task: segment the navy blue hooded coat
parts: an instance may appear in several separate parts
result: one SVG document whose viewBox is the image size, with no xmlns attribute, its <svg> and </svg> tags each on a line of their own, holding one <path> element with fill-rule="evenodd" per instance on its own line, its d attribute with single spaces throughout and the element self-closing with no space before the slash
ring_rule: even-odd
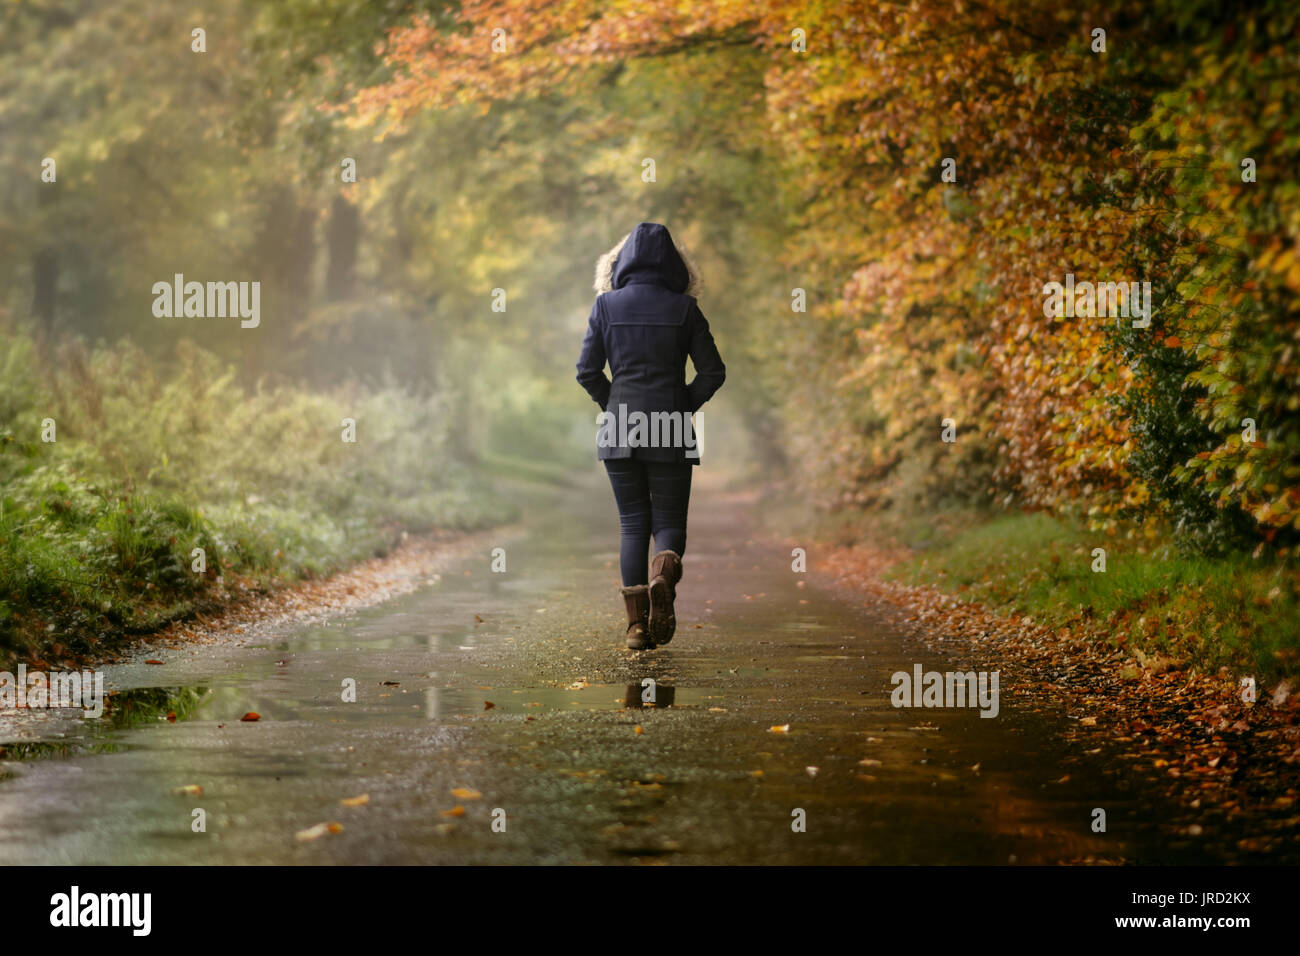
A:
<svg viewBox="0 0 1300 956">
<path fill-rule="evenodd" d="M 683 419 L 698 410 L 724 382 L 725 369 L 705 319 L 693 296 L 686 294 L 691 276 L 664 225 L 642 222 L 626 239 L 613 261 L 608 291 L 596 296 L 577 366 L 577 378 L 601 409 L 615 415 L 640 412 L 648 418 L 657 413 L 676 413 Z M 598 459 L 635 458 L 658 461 L 698 463 L 698 449 L 689 449 L 682 443 L 662 442 L 670 447 L 647 447 L 627 436 L 615 426 L 598 448 Z M 685 368 L 688 355 L 695 367 L 696 377 L 687 385 Z M 613 382 L 604 373 L 607 360 Z"/>
</svg>

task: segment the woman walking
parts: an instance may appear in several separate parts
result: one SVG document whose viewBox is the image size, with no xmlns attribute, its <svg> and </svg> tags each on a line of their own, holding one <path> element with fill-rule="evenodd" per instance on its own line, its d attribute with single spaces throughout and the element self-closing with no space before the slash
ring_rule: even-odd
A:
<svg viewBox="0 0 1300 956">
<path fill-rule="evenodd" d="M 663 225 L 643 222 L 597 262 L 594 288 L 597 293 L 577 366 L 577 378 L 604 413 L 597 457 L 605 463 L 620 516 L 622 594 L 627 614 L 626 646 L 639 651 L 670 642 L 675 629 L 674 599 L 682 573 L 692 469 L 699 459 L 690 418 L 724 383 L 725 368 L 694 296 L 700 286 L 697 273 Z M 697 376 L 687 385 L 685 378 L 686 357 L 691 357 Z M 651 561 L 648 554 L 652 536 L 657 550 Z M 604 374 L 607 360 L 613 381 Z"/>
</svg>

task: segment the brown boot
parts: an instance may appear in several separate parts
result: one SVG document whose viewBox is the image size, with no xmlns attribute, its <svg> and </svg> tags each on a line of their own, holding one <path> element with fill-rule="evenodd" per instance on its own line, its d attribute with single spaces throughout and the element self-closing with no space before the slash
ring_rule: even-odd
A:
<svg viewBox="0 0 1300 956">
<path fill-rule="evenodd" d="M 626 633 L 626 647 L 635 650 L 650 649 L 654 647 L 654 642 L 648 637 L 647 620 L 650 606 L 648 585 L 638 585 L 622 588 L 621 592 L 624 598 L 628 621 Z"/>
<path fill-rule="evenodd" d="M 657 646 L 671 642 L 676 626 L 674 605 L 676 584 L 680 581 L 682 574 L 681 556 L 670 550 L 664 550 L 657 553 L 652 560 L 650 570 L 648 630 L 651 639 Z"/>
</svg>

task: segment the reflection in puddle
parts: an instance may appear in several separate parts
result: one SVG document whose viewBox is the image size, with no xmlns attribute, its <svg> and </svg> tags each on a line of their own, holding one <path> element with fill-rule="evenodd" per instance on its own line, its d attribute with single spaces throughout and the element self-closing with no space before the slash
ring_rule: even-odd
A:
<svg viewBox="0 0 1300 956">
<path fill-rule="evenodd" d="M 116 732 L 163 722 L 234 722 L 250 710 L 280 722 L 311 719 L 313 710 L 331 707 L 329 694 L 296 700 L 281 697 L 273 701 L 248 682 L 218 682 L 212 685 L 142 688 L 107 693 L 103 718 L 34 726 L 23 736 L 20 726 L 14 736 L 28 738 L 0 742 L 0 761 L 113 752 L 129 749 L 131 744 Z M 391 722 L 397 714 L 433 721 L 478 716 L 524 715 L 531 718 L 559 712 L 708 707 L 725 696 L 718 688 L 679 688 L 648 677 L 625 685 L 578 683 L 572 686 L 533 688 L 420 686 L 416 683 L 380 682 L 361 684 L 353 720 Z"/>
<path fill-rule="evenodd" d="M 550 688 L 519 688 L 497 687 L 467 690 L 463 688 L 425 687 L 422 692 L 424 717 L 429 720 L 480 715 L 518 715 L 535 716 L 557 712 L 683 707 L 708 707 L 721 698 L 721 692 L 715 688 L 679 688 L 658 681 L 652 685 L 646 680 L 621 686 L 609 684 L 584 684 L 580 687 Z"/>
<path fill-rule="evenodd" d="M 143 688 L 110 692 L 105 697 L 105 714 L 98 719 L 76 720 L 75 729 L 84 731 L 59 740 L 23 740 L 0 743 L 0 759 L 28 759 L 49 756 L 66 756 L 75 754 L 115 752 L 124 748 L 123 743 L 111 739 L 111 735 L 116 731 L 155 722 L 173 715 L 176 721 L 185 721 L 193 718 L 210 691 L 205 686 L 177 688 Z"/>
<path fill-rule="evenodd" d="M 628 683 L 624 705 L 629 708 L 653 707 L 660 708 L 673 706 L 675 697 L 675 686 L 655 682 L 652 678 L 646 678 L 639 683 Z"/>
</svg>

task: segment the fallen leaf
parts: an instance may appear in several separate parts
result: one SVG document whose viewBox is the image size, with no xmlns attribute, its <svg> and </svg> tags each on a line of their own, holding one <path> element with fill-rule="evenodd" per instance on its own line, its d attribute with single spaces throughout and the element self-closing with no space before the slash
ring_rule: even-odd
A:
<svg viewBox="0 0 1300 956">
<path fill-rule="evenodd" d="M 783 725 L 775 725 L 769 728 L 769 732 L 774 733 L 788 733 L 790 729 L 790 724 L 785 724 Z"/>
<path fill-rule="evenodd" d="M 490 701 L 484 701 L 484 711 L 492 709 L 496 707 L 495 703 Z"/>
<path fill-rule="evenodd" d="M 295 834 L 296 839 L 303 842 L 312 841 L 317 839 L 327 834 L 331 834 L 341 832 L 343 828 L 342 824 L 335 822 L 329 822 L 327 823 L 320 823 L 304 830 L 300 831 Z"/>
<path fill-rule="evenodd" d="M 369 803 L 370 798 L 368 793 L 354 797 L 342 799 L 341 802 L 342 806 L 351 808 L 363 806 Z"/>
<path fill-rule="evenodd" d="M 1291 688 L 1288 681 L 1282 680 L 1276 688 L 1272 696 L 1272 705 L 1279 708 L 1285 704 L 1291 693 Z"/>
<path fill-rule="evenodd" d="M 449 792 L 457 798 L 463 800 L 476 800 L 482 797 L 481 791 L 465 788 L 454 788 Z"/>
<path fill-rule="evenodd" d="M 251 711 L 244 714 L 240 719 L 241 722 L 254 722 L 260 720 L 260 714 Z"/>
<path fill-rule="evenodd" d="M 148 659 L 144 662 L 149 665 L 163 665 L 165 662 L 161 660 L 155 659 Z"/>
<path fill-rule="evenodd" d="M 461 805 L 457 805 L 451 809 L 440 811 L 441 815 L 448 817 L 463 817 L 465 814 L 465 808 Z"/>
</svg>

